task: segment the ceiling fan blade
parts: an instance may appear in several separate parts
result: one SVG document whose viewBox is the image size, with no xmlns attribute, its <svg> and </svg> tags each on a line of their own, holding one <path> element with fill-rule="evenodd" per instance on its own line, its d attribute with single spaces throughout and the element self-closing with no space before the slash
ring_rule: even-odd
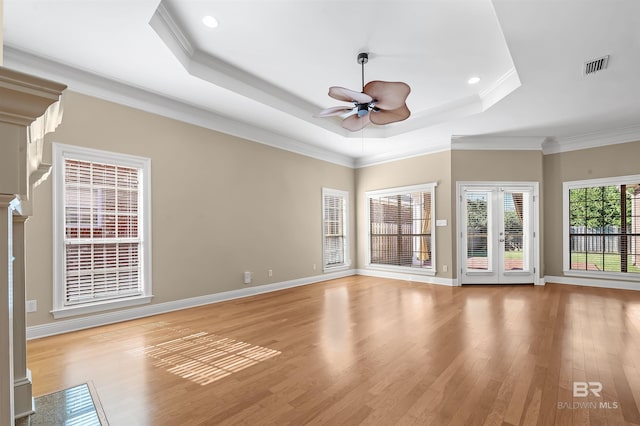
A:
<svg viewBox="0 0 640 426">
<path fill-rule="evenodd" d="M 370 123 L 370 118 L 368 117 L 372 114 L 367 114 L 362 117 L 360 117 L 356 114 L 350 116 L 343 120 L 342 127 L 350 131 L 356 131 L 360 130 Z"/>
<path fill-rule="evenodd" d="M 372 97 L 376 101 L 375 106 L 383 110 L 394 110 L 400 108 L 405 102 L 411 90 L 409 85 L 403 82 L 371 81 L 365 85 L 364 92 Z"/>
<path fill-rule="evenodd" d="M 341 115 L 352 110 L 355 107 L 337 106 L 333 107 L 327 108 L 321 111 L 317 114 L 316 113 L 315 117 L 327 117 Z"/>
<path fill-rule="evenodd" d="M 335 99 L 344 101 L 349 102 L 353 102 L 357 103 L 364 104 L 372 102 L 373 98 L 366 94 L 359 92 L 354 91 L 343 87 L 334 86 L 329 88 L 329 96 Z"/>
<path fill-rule="evenodd" d="M 406 105 L 406 104 L 401 107 L 393 110 L 374 110 L 370 112 L 370 121 L 375 124 L 379 125 L 383 125 L 405 120 L 410 116 L 410 111 Z"/>
</svg>

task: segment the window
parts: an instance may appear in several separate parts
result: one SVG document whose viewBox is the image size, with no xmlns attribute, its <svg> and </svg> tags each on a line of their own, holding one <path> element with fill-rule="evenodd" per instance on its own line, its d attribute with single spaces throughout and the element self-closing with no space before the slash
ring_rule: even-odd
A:
<svg viewBox="0 0 640 426">
<path fill-rule="evenodd" d="M 432 225 L 435 209 L 435 199 L 434 195 L 436 183 L 368 192 L 366 193 L 368 228 L 368 266 L 373 267 L 394 270 L 417 271 L 427 274 L 435 274 L 435 236 L 432 231 Z"/>
<path fill-rule="evenodd" d="M 149 229 L 150 167 L 149 159 L 70 146 L 54 144 L 54 251 L 55 261 L 54 300 L 54 316 L 61 317 L 148 302 L 151 298 Z"/>
<path fill-rule="evenodd" d="M 323 198 L 322 202 L 323 216 L 323 268 L 325 271 L 339 268 L 344 268 L 350 265 L 348 258 L 349 256 L 347 226 L 348 220 L 348 200 L 349 196 L 348 192 L 325 188 L 323 188 L 322 193 Z"/>
<path fill-rule="evenodd" d="M 621 177 L 564 183 L 564 272 L 570 274 L 601 275 L 608 274 L 635 279 L 640 278 L 640 258 L 640 176 Z"/>
</svg>

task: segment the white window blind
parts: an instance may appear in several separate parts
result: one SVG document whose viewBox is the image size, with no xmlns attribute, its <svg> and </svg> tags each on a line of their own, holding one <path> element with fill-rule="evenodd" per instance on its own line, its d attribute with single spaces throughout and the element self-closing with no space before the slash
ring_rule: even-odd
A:
<svg viewBox="0 0 640 426">
<path fill-rule="evenodd" d="M 368 255 L 368 264 L 381 267 L 418 269 L 428 271 L 434 271 L 435 239 L 432 230 L 433 226 L 434 204 L 434 184 L 428 184 L 419 186 L 389 189 L 389 190 L 368 192 L 366 196 L 368 205 L 369 250 Z"/>
<path fill-rule="evenodd" d="M 64 159 L 64 183 L 65 205 L 64 213 L 65 231 L 65 304 L 83 303 L 108 298 L 142 294 L 140 251 L 142 242 L 138 231 L 139 215 L 139 169 L 70 159 Z"/>
<path fill-rule="evenodd" d="M 116 307 L 149 302 L 151 297 L 150 272 L 149 176 L 150 172 L 150 160 L 143 158 L 58 144 L 54 144 L 54 193 L 55 249 L 54 316 L 61 317 Z"/>
<path fill-rule="evenodd" d="M 323 191 L 323 261 L 325 270 L 338 267 L 348 266 L 348 238 L 347 231 L 348 209 L 348 192 L 324 188 Z"/>
</svg>

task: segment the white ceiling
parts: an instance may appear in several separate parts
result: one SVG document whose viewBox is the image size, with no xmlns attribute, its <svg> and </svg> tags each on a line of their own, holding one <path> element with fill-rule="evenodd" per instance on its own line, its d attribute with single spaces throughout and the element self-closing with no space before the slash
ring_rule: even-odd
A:
<svg viewBox="0 0 640 426">
<path fill-rule="evenodd" d="M 468 143 L 503 141 L 502 147 L 525 148 L 545 140 L 562 146 L 583 137 L 594 139 L 614 134 L 640 139 L 640 3 L 636 0 L 367 0 L 216 0 L 4 0 L 5 66 L 55 79 L 75 90 L 342 164 L 362 165 L 448 148 L 453 136 L 473 136 Z M 323 108 L 341 104 L 326 95 L 332 84 L 360 90 L 360 65 L 355 61 L 358 52 L 370 52 L 370 60 L 365 69 L 365 80 L 405 81 L 413 88 L 407 103 L 413 114 L 407 121 L 386 126 L 371 126 L 352 134 L 341 128 L 339 118 L 314 118 L 313 114 Z M 592 76 L 582 76 L 584 61 L 611 54 L 608 69 Z M 214 15 L 221 25 L 212 31 L 200 22 L 203 15 Z M 482 77 L 476 86 L 467 85 L 469 76 Z"/>
</svg>

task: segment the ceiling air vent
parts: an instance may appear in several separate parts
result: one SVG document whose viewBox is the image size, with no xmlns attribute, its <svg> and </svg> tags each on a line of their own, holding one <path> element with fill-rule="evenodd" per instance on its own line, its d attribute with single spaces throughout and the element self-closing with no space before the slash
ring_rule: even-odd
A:
<svg viewBox="0 0 640 426">
<path fill-rule="evenodd" d="M 584 75 L 590 75 L 607 68 L 608 61 L 610 56 L 608 55 L 598 58 L 585 62 L 583 71 Z"/>
</svg>

